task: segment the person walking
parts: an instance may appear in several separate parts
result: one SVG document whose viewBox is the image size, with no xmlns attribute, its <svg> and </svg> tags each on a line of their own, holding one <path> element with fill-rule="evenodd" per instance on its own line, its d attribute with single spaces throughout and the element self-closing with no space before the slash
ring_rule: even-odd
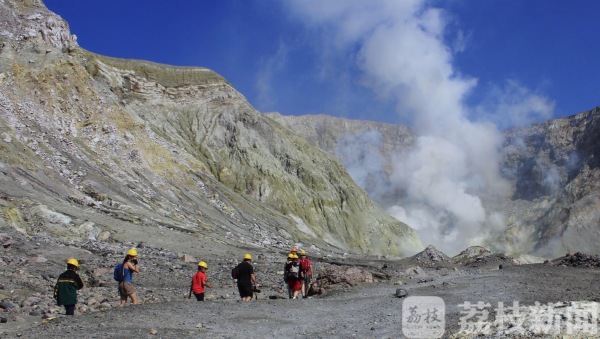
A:
<svg viewBox="0 0 600 339">
<path fill-rule="evenodd" d="M 254 289 L 259 286 L 256 280 L 256 277 L 254 273 L 254 269 L 251 263 L 253 257 L 249 254 L 245 254 L 243 260 L 234 270 L 236 271 L 237 281 L 238 290 L 240 295 L 241 301 L 247 302 L 252 300 Z"/>
<path fill-rule="evenodd" d="M 289 286 L 289 270 L 293 261 L 294 253 L 290 252 L 287 256 L 287 258 L 286 262 L 284 266 L 284 282 L 288 292 L 288 298 L 292 299 L 292 291 Z"/>
<path fill-rule="evenodd" d="M 191 294 L 193 293 L 197 301 L 204 301 L 205 295 L 205 287 L 212 288 L 211 284 L 207 282 L 206 270 L 208 269 L 207 263 L 201 260 L 198 264 L 198 270 L 192 278 L 190 289 L 190 293 L 187 299 L 191 298 Z"/>
<path fill-rule="evenodd" d="M 299 292 L 301 288 L 300 269 L 298 262 L 298 256 L 295 254 L 291 254 L 292 261 L 286 264 L 285 269 L 284 267 L 284 272 L 287 272 L 288 281 L 289 297 L 292 299 L 297 299 Z"/>
<path fill-rule="evenodd" d="M 133 272 L 140 273 L 140 270 L 138 264 L 138 254 L 137 249 L 131 247 L 127 252 L 122 264 L 123 276 L 123 280 L 119 282 L 119 287 L 118 287 L 120 298 L 120 307 L 124 307 L 126 304 L 129 297 L 133 305 L 138 304 L 138 301 L 135 289 L 133 285 Z"/>
<path fill-rule="evenodd" d="M 54 296 L 57 302 L 57 305 L 65 307 L 66 315 L 74 315 L 75 307 L 77 300 L 77 291 L 84 287 L 83 283 L 80 277 L 76 272 L 79 268 L 79 264 L 78 260 L 74 258 L 67 259 L 67 270 L 59 275 L 57 282 L 54 288 Z"/>
<path fill-rule="evenodd" d="M 312 264 L 311 260 L 307 257 L 307 252 L 301 249 L 300 254 L 300 258 L 298 261 L 300 266 L 301 290 L 302 298 L 305 299 L 308 297 L 308 294 L 312 277 Z"/>
</svg>

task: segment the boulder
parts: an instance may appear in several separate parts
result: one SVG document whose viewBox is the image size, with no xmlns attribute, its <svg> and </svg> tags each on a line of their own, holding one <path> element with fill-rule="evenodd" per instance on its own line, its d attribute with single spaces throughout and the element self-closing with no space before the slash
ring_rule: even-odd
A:
<svg viewBox="0 0 600 339">
<path fill-rule="evenodd" d="M 112 274 L 113 270 L 111 267 L 111 269 L 105 268 L 95 268 L 97 269 L 93 269 L 91 273 L 93 277 L 98 278 Z"/>
<path fill-rule="evenodd" d="M 399 274 L 402 276 L 406 277 L 410 279 L 420 279 L 427 278 L 428 274 L 419 266 L 414 266 L 408 268 Z"/>
<path fill-rule="evenodd" d="M 32 263 L 43 263 L 49 261 L 46 258 L 40 255 L 36 255 L 38 256 L 32 257 L 29 261 Z"/>
<path fill-rule="evenodd" d="M 406 290 L 401 288 L 397 288 L 399 289 L 396 289 L 395 296 L 398 298 L 403 298 L 407 296 L 408 294 Z"/>
<path fill-rule="evenodd" d="M 12 237 L 9 235 L 5 233 L 0 233 L 0 243 L 4 248 L 8 248 L 9 247 L 15 243 Z"/>
<path fill-rule="evenodd" d="M 192 256 L 187 254 L 184 254 L 181 259 L 184 263 L 197 262 L 198 262 L 198 260 Z"/>
<path fill-rule="evenodd" d="M 5 233 L 0 233 L 0 243 L 4 243 L 10 240 L 12 240 L 12 237 L 9 235 Z"/>
<path fill-rule="evenodd" d="M 21 306 L 23 307 L 35 305 L 41 302 L 41 298 L 33 296 L 27 298 L 21 302 Z"/>
<path fill-rule="evenodd" d="M 356 286 L 363 283 L 371 283 L 375 282 L 372 273 L 359 267 L 353 266 L 349 267 L 345 266 L 338 266 L 328 265 L 318 275 L 309 289 L 309 295 L 316 294 L 323 294 L 328 289 L 338 287 L 344 288 Z"/>
<path fill-rule="evenodd" d="M 1 302 L 0 303 L 0 309 L 3 309 L 8 310 L 16 308 L 16 305 L 15 305 L 8 301 L 3 301 Z"/>
</svg>

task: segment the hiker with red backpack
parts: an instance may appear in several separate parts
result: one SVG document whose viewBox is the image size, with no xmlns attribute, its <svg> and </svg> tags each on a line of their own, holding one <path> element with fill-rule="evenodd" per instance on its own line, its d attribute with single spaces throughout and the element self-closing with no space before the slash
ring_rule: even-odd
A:
<svg viewBox="0 0 600 339">
<path fill-rule="evenodd" d="M 302 298 L 305 299 L 308 297 L 308 293 L 312 276 L 312 264 L 311 260 L 307 256 L 306 251 L 302 250 L 300 252 L 300 259 L 298 260 L 300 267 L 301 289 Z"/>
</svg>

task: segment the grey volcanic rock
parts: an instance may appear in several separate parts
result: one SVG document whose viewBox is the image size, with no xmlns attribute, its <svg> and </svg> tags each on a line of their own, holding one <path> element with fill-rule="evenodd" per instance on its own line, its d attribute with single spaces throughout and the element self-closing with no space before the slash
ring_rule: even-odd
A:
<svg viewBox="0 0 600 339">
<path fill-rule="evenodd" d="M 600 133 L 600 109 L 596 108 L 590 111 L 564 118 L 553 120 L 526 128 L 508 131 L 504 148 L 505 174 L 516 183 L 508 223 L 514 225 L 504 240 L 511 244 L 511 239 L 527 243 L 529 252 L 547 256 L 556 256 L 568 251 L 573 252 L 582 251 L 600 254 L 597 244 L 600 239 L 600 230 L 598 220 L 600 220 L 600 170 L 599 165 L 600 149 L 597 137 Z"/>
<path fill-rule="evenodd" d="M 423 265 L 431 266 L 438 265 L 446 263 L 451 263 L 452 259 L 448 256 L 431 245 L 429 245 L 426 249 L 410 258 L 411 259 Z"/>
<path fill-rule="evenodd" d="M 373 275 L 370 271 L 354 266 L 346 267 L 342 266 L 328 265 L 324 264 L 322 269 L 316 277 L 308 294 L 324 294 L 328 290 L 334 286 L 337 287 L 354 287 L 366 283 L 371 283 L 375 282 Z"/>
<path fill-rule="evenodd" d="M 486 256 L 492 254 L 491 251 L 484 247 L 480 246 L 472 246 L 462 251 L 457 255 L 452 258 L 455 261 L 463 261 L 467 259 L 470 259 L 478 257 Z"/>
<path fill-rule="evenodd" d="M 561 258 L 558 258 L 552 261 L 553 264 L 558 265 L 563 265 L 573 267 L 584 267 L 595 268 L 600 267 L 600 256 L 596 255 L 590 255 L 578 252 L 574 254 L 569 254 Z"/>
<path fill-rule="evenodd" d="M 187 246 L 183 251 L 190 254 L 194 247 L 181 242 L 184 237 L 223 244 L 214 251 L 226 252 L 241 247 L 276 250 L 286 249 L 296 243 L 314 244 L 317 248 L 364 253 L 402 255 L 416 251 L 422 245 L 413 230 L 384 212 L 356 185 L 336 159 L 259 113 L 220 75 L 206 68 L 175 67 L 148 62 L 104 57 L 80 49 L 63 20 L 46 9 L 40 1 L 0 1 L 0 42 L 3 47 L 0 53 L 0 202 L 6 224 L 27 235 L 45 232 L 61 237 L 106 241 L 135 241 L 158 247 Z M 179 231 L 179 238 L 163 235 Z"/>
</svg>

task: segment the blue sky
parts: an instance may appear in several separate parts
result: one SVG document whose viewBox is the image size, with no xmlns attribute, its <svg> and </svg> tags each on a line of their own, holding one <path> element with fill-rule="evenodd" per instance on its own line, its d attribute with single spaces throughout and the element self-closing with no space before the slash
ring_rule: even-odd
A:
<svg viewBox="0 0 600 339">
<path fill-rule="evenodd" d="M 501 129 L 572 114 L 591 109 L 600 104 L 600 27 L 597 16 L 600 11 L 600 1 L 590 0 L 565 1 L 561 0 L 457 0 L 441 1 L 407 0 L 355 1 L 198 0 L 190 1 L 127 0 L 81 1 L 45 0 L 46 7 L 66 19 L 82 48 L 108 56 L 139 59 L 174 65 L 207 67 L 221 74 L 261 112 L 277 111 L 285 115 L 325 114 L 349 118 L 424 126 L 440 120 L 447 112 L 431 113 L 442 108 L 471 121 L 491 121 Z"/>
</svg>

